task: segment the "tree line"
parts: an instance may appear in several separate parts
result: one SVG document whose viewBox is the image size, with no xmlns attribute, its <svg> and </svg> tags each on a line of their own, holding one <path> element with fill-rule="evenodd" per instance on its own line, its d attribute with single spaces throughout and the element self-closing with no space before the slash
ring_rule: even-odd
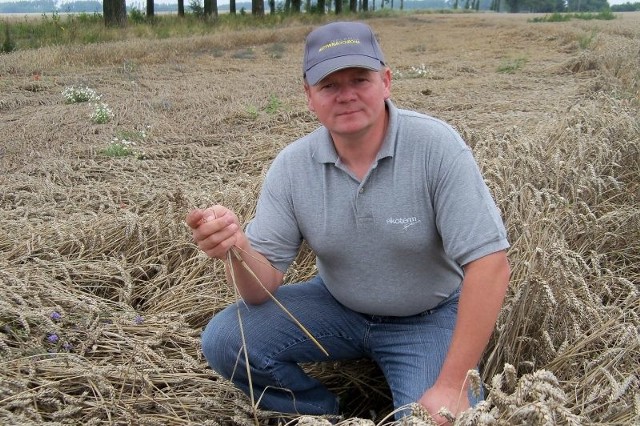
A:
<svg viewBox="0 0 640 426">
<path fill-rule="evenodd" d="M 575 12 L 598 12 L 611 9 L 607 0 L 504 0 L 510 12 L 550 13 Z"/>
<path fill-rule="evenodd" d="M 607 0 L 417 0 L 277 0 L 242 0 L 240 12 L 238 10 L 236 0 L 229 0 L 229 4 L 219 9 L 218 0 L 188 0 L 191 11 L 206 18 L 216 18 L 221 9 L 230 14 L 245 13 L 245 7 L 250 10 L 252 15 L 263 16 L 267 5 L 270 14 L 281 13 L 295 14 L 304 12 L 309 13 L 332 13 L 339 14 L 347 12 L 355 13 L 378 10 L 386 8 L 395 9 L 450 9 L 489 10 L 514 13 L 523 12 L 550 13 L 575 12 L 599 12 L 605 10 L 616 12 L 640 10 L 640 3 L 627 3 L 623 5 L 615 5 L 610 8 Z M 32 0 L 4 3 L 0 3 L 0 13 L 40 13 L 63 12 L 71 13 L 84 12 L 103 13 L 105 24 L 109 26 L 126 26 L 128 14 L 133 9 L 127 7 L 126 0 L 78 0 L 64 3 L 58 7 L 56 0 Z M 156 12 L 176 11 L 176 4 L 155 4 L 153 0 L 146 0 L 146 8 L 142 13 L 152 19 Z M 179 16 L 185 16 L 185 0 L 177 0 L 177 12 Z"/>
</svg>

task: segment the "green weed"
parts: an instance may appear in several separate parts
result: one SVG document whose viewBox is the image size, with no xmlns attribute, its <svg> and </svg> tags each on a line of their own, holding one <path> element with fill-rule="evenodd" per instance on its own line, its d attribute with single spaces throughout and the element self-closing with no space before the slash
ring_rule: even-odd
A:
<svg viewBox="0 0 640 426">
<path fill-rule="evenodd" d="M 70 104 L 75 103 L 90 102 L 96 102 L 100 100 L 101 96 L 97 94 L 95 90 L 88 87 L 78 87 L 70 86 L 65 88 L 62 92 L 64 98 L 66 103 Z"/>
<path fill-rule="evenodd" d="M 109 122 L 113 117 L 113 112 L 106 103 L 100 103 L 96 105 L 96 106 L 94 111 L 91 116 L 92 122 L 96 124 L 105 124 Z"/>
<path fill-rule="evenodd" d="M 267 52 L 268 56 L 274 59 L 280 59 L 282 58 L 285 51 L 285 47 L 284 44 L 280 43 L 274 43 L 266 49 L 266 54 Z"/>
<path fill-rule="evenodd" d="M 247 108 L 247 112 L 250 118 L 255 120 L 258 116 L 258 109 L 253 105 L 249 105 Z"/>
<path fill-rule="evenodd" d="M 135 6 L 132 6 L 129 11 L 128 13 L 128 17 L 131 22 L 135 24 L 141 24 L 145 22 L 146 20 L 145 12 Z"/>
<path fill-rule="evenodd" d="M 536 17 L 528 20 L 528 22 L 538 23 L 541 22 L 566 22 L 572 19 L 589 20 L 612 20 L 617 18 L 610 9 L 605 9 L 598 13 L 587 12 L 571 13 L 563 13 L 555 12 L 550 15 L 546 15 L 542 17 Z"/>
<path fill-rule="evenodd" d="M 574 19 L 589 20 L 612 20 L 616 18 L 611 10 L 605 9 L 598 13 L 585 12 L 581 13 L 577 13 L 573 14 Z"/>
<path fill-rule="evenodd" d="M 421 78 L 425 78 L 429 77 L 430 73 L 425 64 L 421 64 L 418 66 L 412 66 L 405 70 L 395 69 L 393 73 L 394 78 L 399 79 L 408 79 Z"/>
<path fill-rule="evenodd" d="M 101 152 L 105 155 L 109 157 L 116 158 L 130 156 L 136 154 L 132 146 L 132 143 L 126 140 L 119 140 L 116 138 Z"/>
<path fill-rule="evenodd" d="M 536 23 L 541 22 L 565 22 L 571 20 L 571 15 L 569 14 L 555 12 L 550 15 L 546 15 L 542 17 L 535 17 L 527 21 Z"/>
<path fill-rule="evenodd" d="M 591 33 L 582 35 L 578 37 L 578 44 L 580 48 L 580 49 L 585 50 L 589 48 L 592 44 L 596 36 L 597 32 L 594 30 L 592 30 Z"/>
<path fill-rule="evenodd" d="M 270 95 L 267 105 L 265 108 L 265 111 L 270 114 L 274 114 L 278 112 L 282 105 L 281 101 L 278 97 L 274 95 Z"/>
<path fill-rule="evenodd" d="M 5 34 L 3 43 L 0 47 L 0 53 L 8 53 L 13 51 L 17 48 L 16 47 L 15 43 L 11 37 L 11 33 L 10 28 L 8 24 L 6 24 L 4 28 L 4 34 Z"/>
<path fill-rule="evenodd" d="M 519 58 L 503 60 L 503 61 L 498 67 L 497 72 L 501 73 L 512 74 L 519 70 L 523 67 L 526 62 L 526 58 L 519 57 Z"/>
<path fill-rule="evenodd" d="M 239 51 L 236 51 L 232 56 L 233 58 L 238 59 L 255 59 L 256 57 L 255 52 L 253 48 L 250 47 Z"/>
</svg>

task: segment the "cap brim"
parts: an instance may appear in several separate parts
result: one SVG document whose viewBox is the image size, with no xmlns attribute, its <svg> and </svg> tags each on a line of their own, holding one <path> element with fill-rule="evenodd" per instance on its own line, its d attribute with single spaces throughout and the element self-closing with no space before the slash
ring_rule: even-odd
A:
<svg viewBox="0 0 640 426">
<path fill-rule="evenodd" d="M 348 68 L 360 68 L 369 69 L 375 71 L 379 71 L 383 66 L 380 60 L 372 57 L 361 55 L 346 55 L 323 61 L 307 70 L 305 74 L 306 81 L 311 85 L 316 85 L 324 78 L 333 72 Z"/>
</svg>

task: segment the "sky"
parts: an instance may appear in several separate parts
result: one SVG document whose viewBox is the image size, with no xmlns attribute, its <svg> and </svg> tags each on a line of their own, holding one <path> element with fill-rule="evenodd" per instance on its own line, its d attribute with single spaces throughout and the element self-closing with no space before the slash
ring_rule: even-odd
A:
<svg viewBox="0 0 640 426">
<path fill-rule="evenodd" d="M 633 3 L 637 2 L 639 0 L 608 0 L 609 4 L 611 5 L 624 4 L 628 2 Z M 155 0 L 155 2 L 159 4 L 162 3 L 173 3 L 177 4 L 177 0 Z M 127 3 L 132 3 L 134 4 L 139 3 L 146 2 L 146 0 L 127 0 Z M 14 2 L 21 1 L 29 1 L 27 0 L 0 0 L 0 3 Z M 225 4 L 229 2 L 223 0 L 218 2 L 220 4 Z M 187 3 L 185 0 L 185 4 Z"/>
</svg>

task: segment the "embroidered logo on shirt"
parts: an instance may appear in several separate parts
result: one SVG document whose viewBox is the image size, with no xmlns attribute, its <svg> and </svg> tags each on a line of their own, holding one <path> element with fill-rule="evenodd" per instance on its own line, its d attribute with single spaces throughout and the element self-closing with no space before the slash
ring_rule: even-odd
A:
<svg viewBox="0 0 640 426">
<path fill-rule="evenodd" d="M 393 218 L 391 217 L 386 220 L 387 225 L 388 224 L 393 225 L 402 225 L 404 230 L 408 229 L 408 228 L 421 222 L 420 220 L 415 217 L 399 218 Z"/>
</svg>

